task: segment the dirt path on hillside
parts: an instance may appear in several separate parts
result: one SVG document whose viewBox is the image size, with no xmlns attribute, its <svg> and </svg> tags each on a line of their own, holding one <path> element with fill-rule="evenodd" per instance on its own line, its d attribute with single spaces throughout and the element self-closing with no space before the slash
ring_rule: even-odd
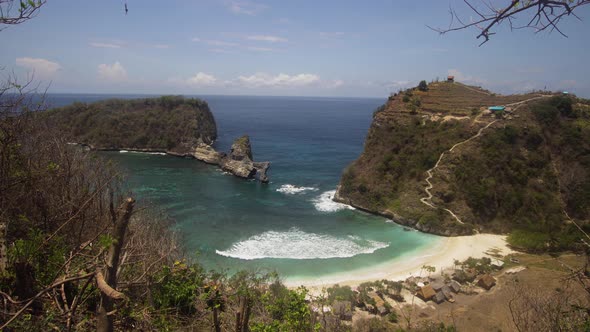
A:
<svg viewBox="0 0 590 332">
<path fill-rule="evenodd" d="M 446 153 L 451 153 L 455 148 L 472 140 L 482 135 L 483 131 L 488 128 L 492 125 L 501 120 L 493 120 L 485 126 L 480 129 L 475 135 L 469 138 L 454 145 L 448 150 L 443 152 L 439 157 L 435 166 L 427 171 L 428 176 L 426 179 L 427 185 L 424 190 L 428 196 L 420 198 L 420 201 L 424 204 L 432 208 L 437 208 L 432 202 L 432 196 L 431 190 L 433 189 L 433 185 L 430 180 L 433 178 L 433 172 L 437 169 L 445 154 Z M 505 107 L 512 106 L 517 106 L 513 109 L 513 113 L 521 106 L 528 102 L 535 100 L 553 96 L 551 95 L 541 95 L 541 96 L 530 98 L 526 100 L 514 103 L 504 105 Z M 452 211 L 448 209 L 442 208 L 446 211 L 458 222 L 461 224 L 465 223 Z"/>
</svg>

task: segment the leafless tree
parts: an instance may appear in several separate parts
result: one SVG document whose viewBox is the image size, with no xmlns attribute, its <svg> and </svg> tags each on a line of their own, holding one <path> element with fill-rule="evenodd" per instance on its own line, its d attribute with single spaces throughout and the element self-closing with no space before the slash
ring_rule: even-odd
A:
<svg viewBox="0 0 590 332">
<path fill-rule="evenodd" d="M 430 28 L 442 34 L 449 32 L 470 28 L 474 28 L 480 31 L 476 38 L 483 38 L 480 46 L 489 41 L 490 37 L 496 33 L 491 30 L 507 22 L 511 30 L 529 28 L 534 29 L 536 33 L 543 31 L 556 31 L 563 36 L 568 37 L 559 27 L 559 25 L 563 19 L 570 16 L 580 19 L 575 12 L 579 7 L 590 4 L 590 0 L 526 0 L 522 1 L 516 0 L 502 1 L 507 4 L 500 6 L 495 5 L 490 1 L 481 0 L 481 6 L 475 5 L 473 0 L 463 0 L 474 16 L 467 22 L 454 8 L 450 8 L 451 22 L 447 28 Z"/>
</svg>

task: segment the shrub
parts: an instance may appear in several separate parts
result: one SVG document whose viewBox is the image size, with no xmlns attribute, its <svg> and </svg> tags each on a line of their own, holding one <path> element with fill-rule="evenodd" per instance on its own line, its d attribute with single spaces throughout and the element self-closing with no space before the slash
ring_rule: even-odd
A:
<svg viewBox="0 0 590 332">
<path fill-rule="evenodd" d="M 519 230 L 514 230 L 508 235 L 507 242 L 512 246 L 524 250 L 537 252 L 544 251 L 548 249 L 550 244 L 550 238 L 549 234 L 537 231 Z"/>
<path fill-rule="evenodd" d="M 426 81 L 424 80 L 420 81 L 420 82 L 418 86 L 418 89 L 421 91 L 426 91 L 428 90 L 428 86 Z"/>
</svg>

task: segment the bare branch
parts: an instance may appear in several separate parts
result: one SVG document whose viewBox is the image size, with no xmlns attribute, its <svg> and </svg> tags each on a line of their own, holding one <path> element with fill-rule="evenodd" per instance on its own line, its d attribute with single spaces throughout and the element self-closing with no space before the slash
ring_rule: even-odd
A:
<svg viewBox="0 0 590 332">
<path fill-rule="evenodd" d="M 568 37 L 558 26 L 562 19 L 567 16 L 572 16 L 579 20 L 581 19 L 573 12 L 578 8 L 585 5 L 590 4 L 590 0 L 553 1 L 549 0 L 531 0 L 527 1 L 511 0 L 509 4 L 502 8 L 496 9 L 489 2 L 481 1 L 488 8 L 484 11 L 477 8 L 472 1 L 464 0 L 469 10 L 477 15 L 477 19 L 468 23 L 464 23 L 457 12 L 451 8 L 451 22 L 448 28 L 444 29 L 427 27 L 441 34 L 449 32 L 471 28 L 475 28 L 480 31 L 476 38 L 483 38 L 482 45 L 489 41 L 490 37 L 496 33 L 491 31 L 506 21 L 511 29 L 518 29 L 529 28 L 534 29 L 536 33 L 546 30 L 550 32 L 557 31 L 561 36 Z M 519 19 L 518 14 L 531 15 L 524 25 L 515 25 Z"/>
<path fill-rule="evenodd" d="M 46 2 L 46 0 L 39 0 L 25 1 L 21 0 L 17 1 L 13 0 L 0 0 L 0 30 L 4 29 L 6 25 L 16 25 L 24 22 L 36 16 L 39 10 Z"/>
</svg>

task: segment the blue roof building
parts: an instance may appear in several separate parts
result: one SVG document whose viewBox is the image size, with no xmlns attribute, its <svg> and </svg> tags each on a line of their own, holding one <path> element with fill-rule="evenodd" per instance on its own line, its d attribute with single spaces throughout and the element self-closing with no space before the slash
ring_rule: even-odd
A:
<svg viewBox="0 0 590 332">
<path fill-rule="evenodd" d="M 505 106 L 492 106 L 488 108 L 490 111 L 495 112 L 503 111 L 505 110 Z"/>
</svg>

